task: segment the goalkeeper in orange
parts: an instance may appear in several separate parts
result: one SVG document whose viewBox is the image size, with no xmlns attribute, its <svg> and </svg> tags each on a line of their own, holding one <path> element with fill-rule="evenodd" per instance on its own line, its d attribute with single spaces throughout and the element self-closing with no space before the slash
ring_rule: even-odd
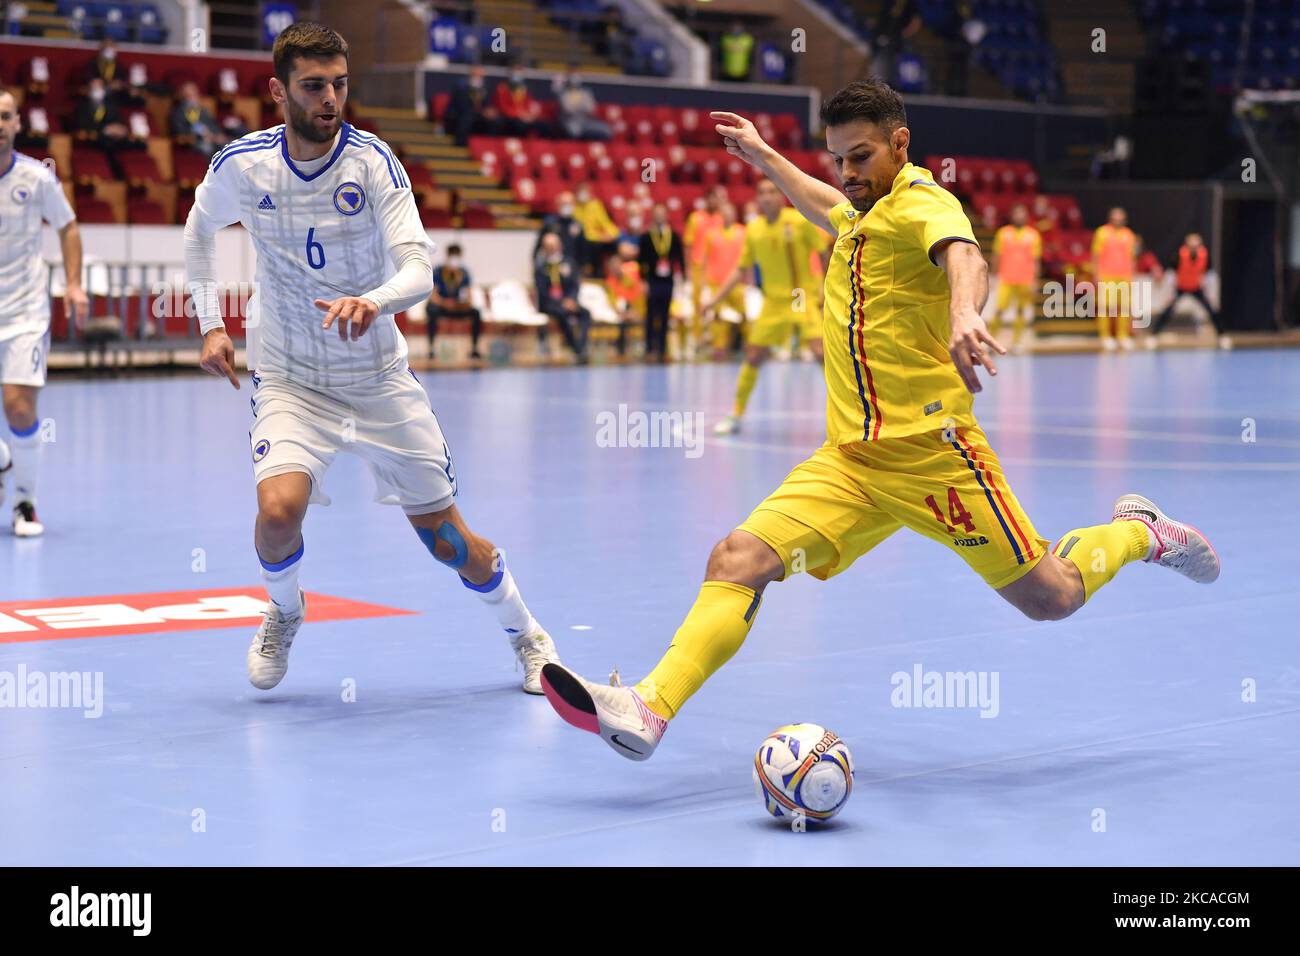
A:
<svg viewBox="0 0 1300 956">
<path fill-rule="evenodd" d="M 1219 558 L 1204 535 L 1135 493 L 1120 496 L 1104 523 L 1074 528 L 1052 543 L 1036 531 L 973 414 L 973 396 L 983 388 L 978 369 L 996 377 L 996 356 L 1006 353 L 980 318 L 988 289 L 986 264 L 958 201 L 909 160 L 910 131 L 902 101 L 891 88 L 875 80 L 851 84 L 824 102 L 821 116 L 844 192 L 803 173 L 764 142 L 752 123 L 732 113 L 712 113 L 728 151 L 754 165 L 791 199 L 803 217 L 836 238 L 825 279 L 826 441 L 712 551 L 698 597 L 657 665 L 634 686 L 611 686 L 588 681 L 559 664 L 544 664 L 541 681 L 549 702 L 568 723 L 602 737 L 620 756 L 639 761 L 652 756 L 668 725 L 711 675 L 738 651 L 759 615 L 765 587 L 801 571 L 823 580 L 846 571 L 873 548 L 904 527 L 956 552 L 1001 597 L 1034 621 L 1060 620 L 1076 612 L 1127 565 L 1146 561 L 1205 584 L 1219 577 Z"/>
</svg>

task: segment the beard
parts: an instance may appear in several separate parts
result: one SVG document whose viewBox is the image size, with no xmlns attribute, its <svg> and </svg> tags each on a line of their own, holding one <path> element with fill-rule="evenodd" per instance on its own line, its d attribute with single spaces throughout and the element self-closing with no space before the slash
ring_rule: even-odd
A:
<svg viewBox="0 0 1300 956">
<path fill-rule="evenodd" d="M 887 170 L 878 177 L 868 181 L 864 184 L 865 188 L 855 197 L 850 197 L 850 203 L 856 211 L 863 213 L 869 212 L 876 202 L 885 196 L 891 191 L 894 180 L 902 167 L 900 166 Z"/>
<path fill-rule="evenodd" d="M 326 131 L 316 126 L 310 114 L 297 105 L 291 97 L 286 99 L 288 119 L 289 124 L 299 136 L 306 140 L 318 143 L 326 143 L 332 141 L 338 133 L 341 122 L 341 115 L 336 115 L 335 120 Z"/>
</svg>

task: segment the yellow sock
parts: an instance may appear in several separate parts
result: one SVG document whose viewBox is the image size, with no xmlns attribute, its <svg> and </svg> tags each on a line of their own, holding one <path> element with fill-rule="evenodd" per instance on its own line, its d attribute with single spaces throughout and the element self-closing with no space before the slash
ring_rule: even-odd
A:
<svg viewBox="0 0 1300 956">
<path fill-rule="evenodd" d="M 1072 530 L 1065 534 L 1058 543 L 1053 553 L 1073 563 L 1081 573 L 1087 602 L 1103 585 L 1110 581 L 1124 565 L 1136 560 L 1145 560 L 1152 548 L 1150 533 L 1142 522 L 1134 520 L 1121 520 L 1102 525 Z"/>
<path fill-rule="evenodd" d="M 734 412 L 735 417 L 739 418 L 744 414 L 748 401 L 756 383 L 759 370 L 758 366 L 752 365 L 748 362 L 744 362 L 739 373 L 736 389 Z"/>
<path fill-rule="evenodd" d="M 667 719 L 673 718 L 687 699 L 697 691 L 711 675 L 735 654 L 748 634 L 761 602 L 756 591 L 741 585 L 723 582 L 706 582 L 702 586 L 696 601 L 674 637 L 672 644 L 652 672 L 636 685 L 635 689 L 654 712 Z"/>
<path fill-rule="evenodd" d="M 1113 336 L 1110 317 L 1106 315 L 1099 309 L 1096 318 L 1099 337 L 1103 339 Z"/>
</svg>

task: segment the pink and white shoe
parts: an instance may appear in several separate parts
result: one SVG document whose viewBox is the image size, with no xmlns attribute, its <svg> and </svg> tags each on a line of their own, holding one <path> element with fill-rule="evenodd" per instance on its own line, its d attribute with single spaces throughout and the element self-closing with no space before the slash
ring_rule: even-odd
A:
<svg viewBox="0 0 1300 956">
<path fill-rule="evenodd" d="M 1127 520 L 1142 521 L 1151 532 L 1155 542 L 1151 554 L 1146 560 L 1172 569 L 1198 583 L 1211 583 L 1219 577 L 1221 566 L 1219 557 L 1207 538 L 1198 530 L 1190 525 L 1172 520 L 1151 501 L 1139 495 L 1127 494 L 1118 499 L 1114 506 L 1112 521 Z"/>
<path fill-rule="evenodd" d="M 644 761 L 652 755 L 667 728 L 668 721 L 654 713 L 632 687 L 607 686 L 589 682 L 558 663 L 546 663 L 541 669 L 541 684 L 546 697 L 556 711 L 565 721 L 578 728 L 600 736 L 619 754 L 634 761 Z"/>
</svg>

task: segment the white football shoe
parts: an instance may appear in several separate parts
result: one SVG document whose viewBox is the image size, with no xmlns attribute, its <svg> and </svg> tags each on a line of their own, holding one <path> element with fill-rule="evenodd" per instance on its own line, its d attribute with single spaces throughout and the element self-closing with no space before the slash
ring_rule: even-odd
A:
<svg viewBox="0 0 1300 956">
<path fill-rule="evenodd" d="M 713 433 L 718 436 L 732 435 L 737 434 L 740 430 L 740 419 L 734 416 L 729 416 L 716 423 L 713 429 Z"/>
<path fill-rule="evenodd" d="M 632 687 L 606 686 L 587 681 L 560 664 L 548 663 L 542 667 L 541 683 L 548 700 L 556 711 L 565 721 L 578 728 L 600 736 L 613 749 L 625 758 L 636 761 L 645 761 L 652 755 L 668 726 L 668 721 L 653 712 Z"/>
<path fill-rule="evenodd" d="M 7 478 L 7 473 L 12 466 L 12 460 L 11 453 L 6 443 L 0 440 L 0 504 L 4 502 Z"/>
<path fill-rule="evenodd" d="M 19 501 L 13 509 L 12 518 L 12 524 L 13 532 L 16 537 L 37 537 L 43 534 L 45 529 L 42 523 L 38 520 L 34 505 L 29 501 Z"/>
<path fill-rule="evenodd" d="M 558 653 L 550 636 L 539 624 L 530 633 L 522 635 L 511 635 L 510 642 L 518 661 L 523 667 L 525 674 L 522 686 L 525 693 L 536 695 L 544 694 L 540 678 L 543 666 L 548 663 L 559 663 Z"/>
<path fill-rule="evenodd" d="M 300 603 L 298 613 L 285 616 L 274 603 L 269 601 L 262 623 L 255 635 L 247 654 L 248 677 L 253 686 L 264 691 L 276 687 L 287 671 L 289 652 L 293 641 L 305 618 L 306 604 L 304 592 L 300 589 L 299 594 Z"/>
<path fill-rule="evenodd" d="M 1141 521 L 1148 527 L 1155 539 L 1155 545 L 1147 561 L 1172 569 L 1198 583 L 1211 583 L 1219 577 L 1221 566 L 1219 557 L 1206 537 L 1193 526 L 1169 519 L 1153 502 L 1139 495 L 1127 493 L 1115 502 L 1112 521 L 1129 520 Z"/>
<path fill-rule="evenodd" d="M 1115 338 L 1110 336 L 1102 337 L 1101 343 L 1104 351 L 1111 352 L 1118 350 L 1118 344 Z"/>
<path fill-rule="evenodd" d="M 1124 336 L 1118 340 L 1123 351 L 1134 351 L 1136 347 L 1134 340 L 1131 336 Z"/>
</svg>

